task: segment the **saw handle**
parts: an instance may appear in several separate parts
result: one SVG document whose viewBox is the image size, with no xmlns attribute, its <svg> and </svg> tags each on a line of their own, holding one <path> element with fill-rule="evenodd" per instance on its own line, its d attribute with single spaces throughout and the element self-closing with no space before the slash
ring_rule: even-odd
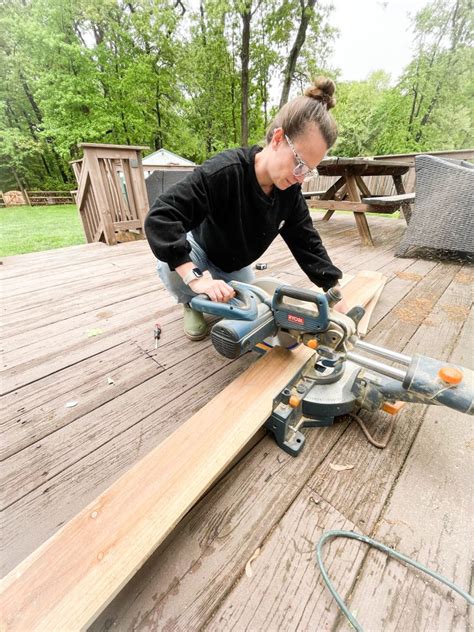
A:
<svg viewBox="0 0 474 632">
<path fill-rule="evenodd" d="M 314 333 L 327 330 L 329 323 L 329 307 L 327 298 L 325 294 L 320 293 L 305 289 L 296 288 L 291 286 L 281 286 L 275 290 L 272 303 L 272 307 L 277 325 L 284 327 Z M 299 306 L 283 303 L 285 297 L 294 299 L 314 304 L 317 308 L 317 315 L 313 311 Z"/>
<path fill-rule="evenodd" d="M 201 294 L 191 299 L 190 306 L 197 311 L 223 318 L 235 320 L 255 320 L 258 315 L 258 309 L 256 297 L 245 285 L 235 281 L 228 283 L 236 292 L 236 296 L 226 303 L 222 303 L 211 301 L 207 295 Z"/>
</svg>

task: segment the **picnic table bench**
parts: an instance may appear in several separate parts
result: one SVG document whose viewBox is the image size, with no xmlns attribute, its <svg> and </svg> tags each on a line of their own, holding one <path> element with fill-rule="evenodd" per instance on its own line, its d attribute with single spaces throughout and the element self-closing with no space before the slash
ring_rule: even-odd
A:
<svg viewBox="0 0 474 632">
<path fill-rule="evenodd" d="M 324 159 L 318 166 L 318 173 L 323 176 L 335 176 L 339 178 L 325 191 L 312 191 L 303 193 L 310 208 L 327 209 L 323 219 L 327 222 L 336 210 L 345 210 L 352 211 L 363 243 L 367 245 L 374 245 L 365 213 L 370 212 L 392 213 L 401 208 L 407 223 L 411 214 L 410 205 L 414 200 L 414 193 L 407 194 L 403 186 L 402 177 L 410 168 L 408 164 L 401 162 L 377 160 L 362 158 L 336 158 Z M 362 176 L 387 176 L 392 177 L 397 195 L 389 196 L 373 196 Z"/>
</svg>

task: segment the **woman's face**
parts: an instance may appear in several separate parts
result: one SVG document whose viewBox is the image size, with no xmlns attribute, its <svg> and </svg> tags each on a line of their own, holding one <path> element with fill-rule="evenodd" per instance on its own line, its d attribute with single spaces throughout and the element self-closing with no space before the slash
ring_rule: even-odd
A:
<svg viewBox="0 0 474 632">
<path fill-rule="evenodd" d="M 320 131 L 316 125 L 311 123 L 307 125 L 304 133 L 289 139 L 294 148 L 292 148 L 285 138 L 285 131 L 281 128 L 275 129 L 270 146 L 270 157 L 268 163 L 268 173 L 274 185 L 279 189 L 283 190 L 297 183 L 303 183 L 304 176 L 294 175 L 294 170 L 298 163 L 298 158 L 310 169 L 314 169 L 324 157 L 328 148 Z"/>
</svg>

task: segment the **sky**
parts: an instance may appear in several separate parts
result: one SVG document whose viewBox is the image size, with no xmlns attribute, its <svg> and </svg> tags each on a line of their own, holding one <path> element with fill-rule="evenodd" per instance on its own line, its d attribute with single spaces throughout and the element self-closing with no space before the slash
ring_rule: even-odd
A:
<svg viewBox="0 0 474 632">
<path fill-rule="evenodd" d="M 430 0 L 330 0 L 334 7 L 329 23 L 339 30 L 340 34 L 334 45 L 334 52 L 328 59 L 330 66 L 341 68 L 341 80 L 363 80 L 374 70 L 382 69 L 390 73 L 393 84 L 412 58 L 413 33 L 410 26 L 409 13 L 413 16 L 423 7 L 428 4 Z"/>
</svg>

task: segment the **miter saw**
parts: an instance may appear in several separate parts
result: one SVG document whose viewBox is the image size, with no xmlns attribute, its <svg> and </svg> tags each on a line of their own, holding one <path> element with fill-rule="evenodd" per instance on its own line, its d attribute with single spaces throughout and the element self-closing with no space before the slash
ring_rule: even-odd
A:
<svg viewBox="0 0 474 632">
<path fill-rule="evenodd" d="M 402 402 L 443 405 L 468 414 L 474 414 L 474 391 L 473 372 L 469 369 L 416 354 L 412 357 L 362 341 L 357 334 L 357 326 L 364 313 L 363 307 L 355 307 L 346 314 L 335 311 L 334 306 L 341 298 L 340 292 L 334 288 L 325 293 L 284 285 L 273 279 L 259 279 L 253 285 L 232 281 L 231 285 L 237 294 L 229 303 L 214 303 L 201 294 L 192 299 L 191 306 L 195 310 L 222 318 L 211 328 L 211 339 L 216 350 L 225 357 L 234 359 L 251 350 L 264 350 L 274 346 L 294 347 L 302 343 L 314 350 L 314 354 L 273 401 L 272 413 L 265 425 L 274 435 L 279 446 L 294 457 L 301 451 L 305 441 L 301 428 L 332 425 L 337 417 L 357 412 L 362 409 L 373 411 L 381 409 L 394 414 Z M 380 357 L 403 368 L 362 355 L 359 351 Z"/>
</svg>

